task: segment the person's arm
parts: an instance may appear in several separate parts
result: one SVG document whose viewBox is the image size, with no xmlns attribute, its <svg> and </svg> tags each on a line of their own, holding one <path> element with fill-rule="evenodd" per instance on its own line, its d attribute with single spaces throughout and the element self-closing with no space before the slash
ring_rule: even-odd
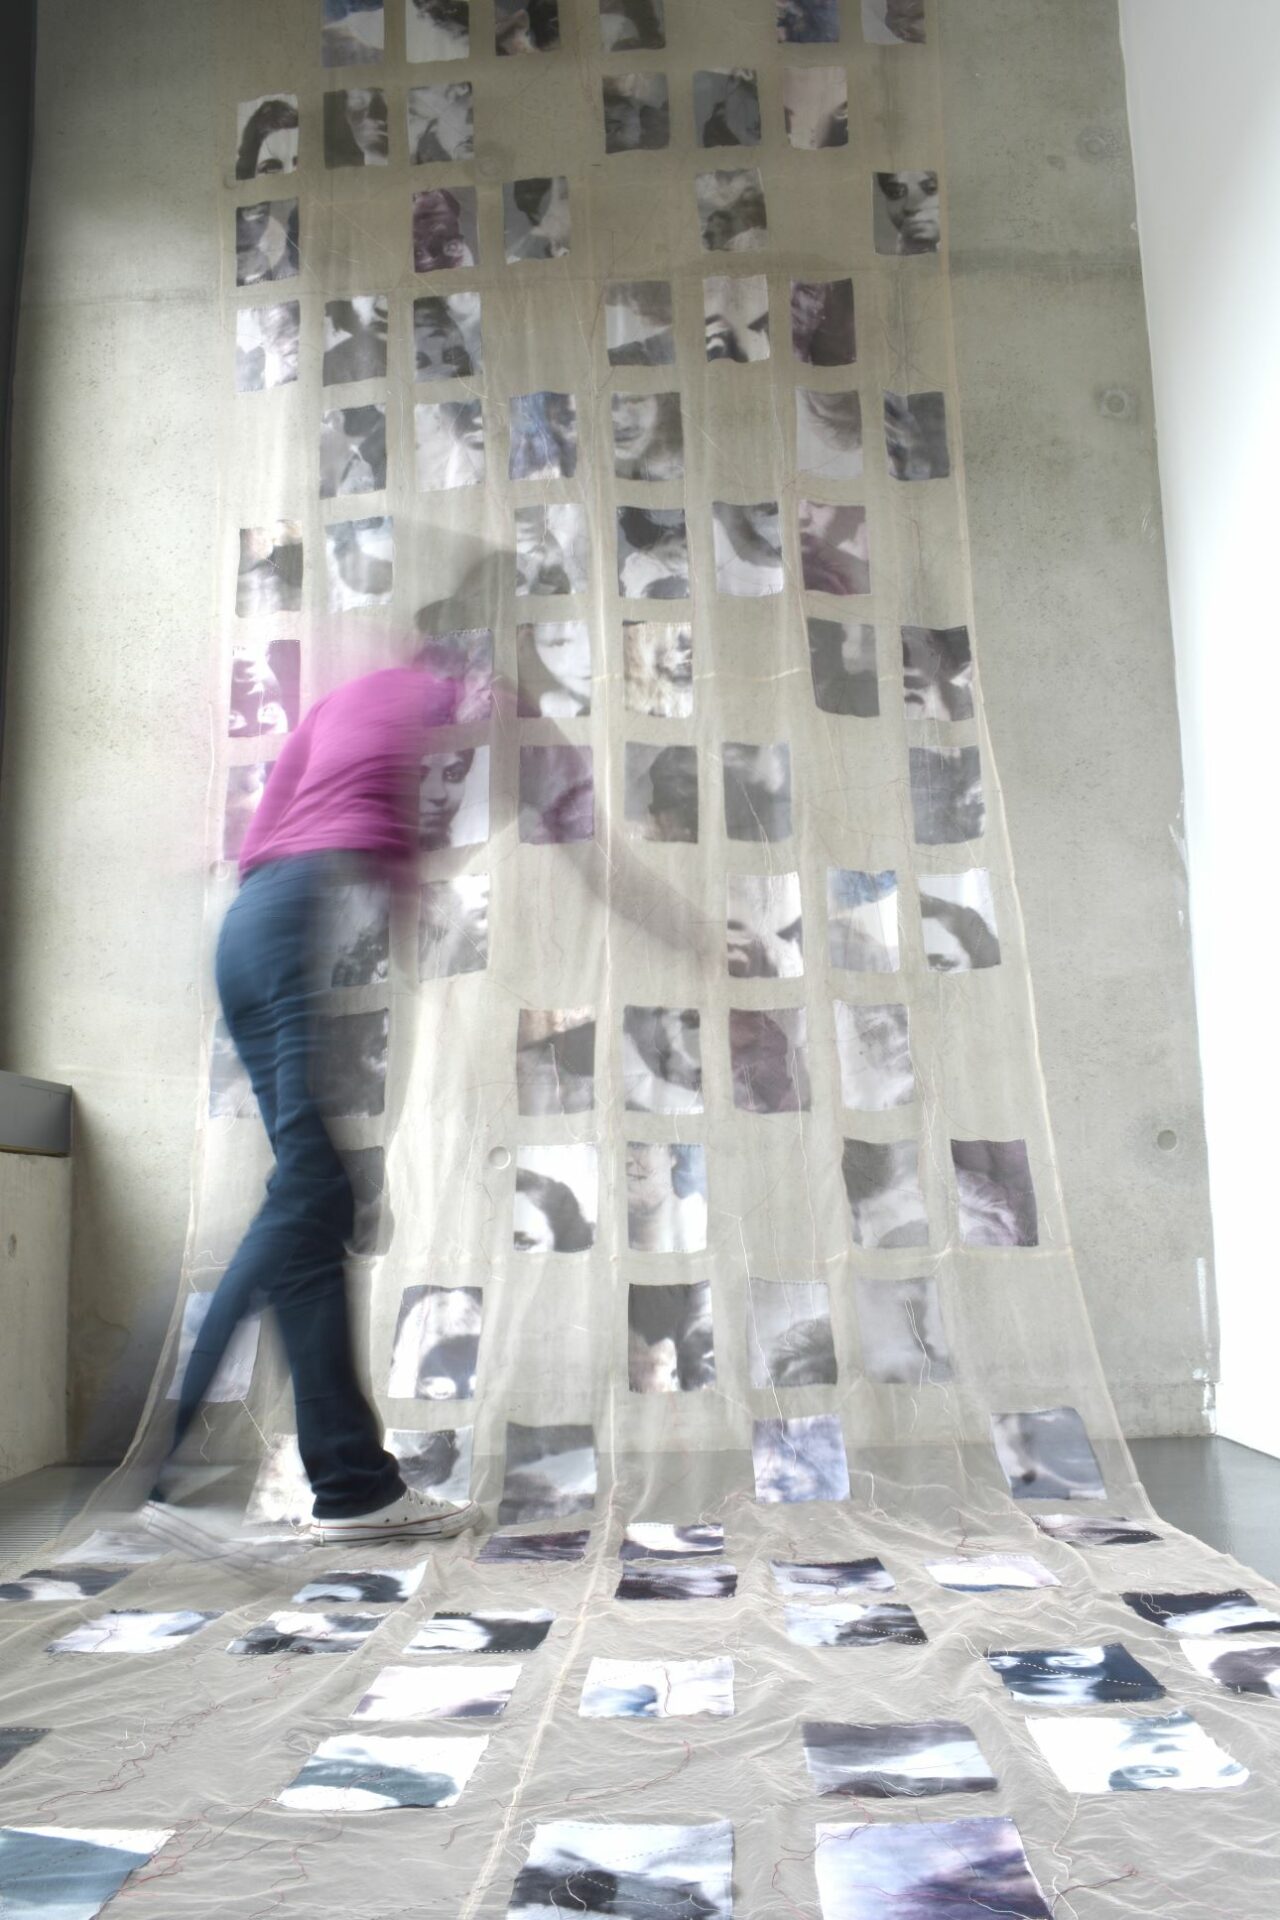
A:
<svg viewBox="0 0 1280 1920">
<path fill-rule="evenodd" d="M 243 841 L 239 861 L 242 873 L 252 862 L 258 850 L 273 834 L 286 813 L 309 762 L 316 705 L 304 717 L 295 732 L 288 736 L 269 774 L 261 801 L 250 822 Z"/>
</svg>

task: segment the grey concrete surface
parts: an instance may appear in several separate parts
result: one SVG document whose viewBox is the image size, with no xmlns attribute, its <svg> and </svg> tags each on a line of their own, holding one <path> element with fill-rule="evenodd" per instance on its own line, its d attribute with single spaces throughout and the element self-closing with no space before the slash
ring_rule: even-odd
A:
<svg viewBox="0 0 1280 1920">
<path fill-rule="evenodd" d="M 65 1459 L 68 1445 L 67 1411 L 68 1315 L 73 1183 L 73 1162 L 69 1157 L 0 1150 L 0 1482 Z"/>
</svg>

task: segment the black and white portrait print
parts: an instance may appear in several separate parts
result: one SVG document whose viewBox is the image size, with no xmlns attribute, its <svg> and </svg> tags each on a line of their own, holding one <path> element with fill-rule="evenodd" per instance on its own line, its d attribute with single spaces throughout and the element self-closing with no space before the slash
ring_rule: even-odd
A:
<svg viewBox="0 0 1280 1920">
<path fill-rule="evenodd" d="M 535 1650 L 543 1644 L 555 1619 L 555 1614 L 544 1608 L 508 1612 L 480 1611 L 469 1613 L 436 1612 L 415 1634 L 404 1650 L 414 1653 L 510 1654 Z"/>
<path fill-rule="evenodd" d="M 511 397 L 509 404 L 510 439 L 509 476 L 512 480 L 571 479 L 577 473 L 579 444 L 576 402 L 572 394 L 552 391 L 539 391 Z"/>
<path fill-rule="evenodd" d="M 561 44 L 558 0 L 495 0 L 495 34 L 496 52 L 500 55 L 547 52 L 557 50 Z"/>
<path fill-rule="evenodd" d="M 615 1599 L 631 1601 L 690 1601 L 730 1598 L 736 1593 L 738 1578 L 737 1570 L 730 1566 L 689 1566 L 657 1565 L 653 1566 L 630 1566 L 625 1568 L 615 1592 Z"/>
<path fill-rule="evenodd" d="M 232 767 L 228 770 L 225 802 L 222 852 L 224 861 L 229 863 L 238 860 L 248 828 L 261 802 L 274 761 Z"/>
<path fill-rule="evenodd" d="M 275 305 L 240 308 L 236 314 L 235 379 L 237 393 L 249 393 L 265 391 L 298 380 L 300 304 L 294 301 Z"/>
<path fill-rule="evenodd" d="M 1236 1643 L 1223 1647 L 1211 1640 L 1180 1640 L 1180 1650 L 1195 1670 L 1230 1692 L 1280 1698 L 1280 1644 Z M 3 1765 L 3 1733 L 0 1731 L 0 1766 Z"/>
<path fill-rule="evenodd" d="M 386 410 L 384 403 L 328 410 L 322 414 L 319 457 L 321 499 L 385 490 L 387 473 Z"/>
<path fill-rule="evenodd" d="M 300 1812 L 364 1813 L 403 1807 L 448 1807 L 457 1803 L 487 1744 L 487 1736 L 438 1739 L 414 1735 L 382 1735 L 354 1733 L 334 1736 L 321 1742 L 291 1783 L 277 1795 L 278 1805 Z"/>
<path fill-rule="evenodd" d="M 331 1601 L 389 1606 L 400 1604 L 418 1591 L 429 1564 L 424 1559 L 415 1565 L 399 1568 L 339 1569 L 307 1581 L 292 1597 L 294 1605 Z"/>
<path fill-rule="evenodd" d="M 602 48 L 605 53 L 638 50 L 658 50 L 665 47 L 665 0 L 599 0 L 601 41 Z"/>
<path fill-rule="evenodd" d="M 950 477 L 951 466 L 947 435 L 945 397 L 940 390 L 910 394 L 884 393 L 884 418 L 887 459 L 891 477 L 903 482 L 917 482 Z"/>
<path fill-rule="evenodd" d="M 879 1558 L 873 1556 L 854 1561 L 834 1562 L 797 1562 L 770 1560 L 770 1571 L 776 1590 L 784 1596 L 825 1599 L 858 1591 L 886 1591 L 895 1589 L 895 1582 Z"/>
<path fill-rule="evenodd" d="M 461 1720 L 494 1719 L 505 1713 L 521 1671 L 520 1663 L 499 1666 L 491 1663 L 481 1667 L 439 1666 L 387 1666 L 375 1676 L 350 1718 L 363 1721 Z"/>
<path fill-rule="evenodd" d="M 470 0 L 406 0 L 406 57 L 409 63 L 414 64 L 466 58 L 470 53 Z"/>
<path fill-rule="evenodd" d="M 414 192 L 412 206 L 412 240 L 415 271 L 421 273 L 477 266 L 478 256 L 476 191 L 472 186 L 458 186 Z"/>
<path fill-rule="evenodd" d="M 722 751 L 726 835 L 733 840 L 761 843 L 781 841 L 792 837 L 792 811 L 791 752 L 786 742 L 761 745 L 739 742 L 725 742 Z"/>
<path fill-rule="evenodd" d="M 727 1715 L 733 1713 L 733 1661 L 725 1657 L 686 1661 L 624 1661 L 593 1657 L 584 1686 L 578 1713 L 585 1717 L 666 1718 L 706 1714 Z"/>
<path fill-rule="evenodd" d="M 486 474 L 485 434 L 481 399 L 419 404 L 414 407 L 415 472 L 417 491 L 431 491 L 483 485 Z"/>
<path fill-rule="evenodd" d="M 867 1604 L 849 1603 L 820 1607 L 793 1605 L 784 1608 L 784 1624 L 787 1637 L 795 1644 L 813 1647 L 858 1647 L 888 1645 L 922 1645 L 928 1640 L 911 1608 L 899 1603 L 884 1602 Z"/>
<path fill-rule="evenodd" d="M 706 355 L 708 362 L 723 361 L 743 364 L 770 358 L 770 325 L 768 280 L 765 275 L 709 276 L 704 282 L 704 318 Z"/>
<path fill-rule="evenodd" d="M 617 509 L 617 573 L 619 594 L 625 598 L 685 599 L 690 595 L 688 539 L 683 508 L 645 508 L 623 505 Z"/>
<path fill-rule="evenodd" d="M 300 611 L 303 568 L 303 545 L 301 524 L 288 520 L 266 528 L 240 529 L 236 600 L 236 613 L 241 619 Z"/>
<path fill-rule="evenodd" d="M 386 93 L 380 88 L 353 88 L 326 92 L 324 96 L 324 159 L 327 168 L 386 166 L 389 160 L 389 127 Z"/>
<path fill-rule="evenodd" d="M 20 1920 L 42 1916 L 47 1920 L 93 1920 L 113 1899 L 133 1873 L 146 1865 L 172 1837 L 172 1830 L 111 1828 L 101 1829 L 0 1826 L 0 1909 Z M 730 1913 L 727 1901 L 721 1912 Z"/>
<path fill-rule="evenodd" d="M 540 176 L 509 182 L 503 187 L 505 255 L 508 264 L 555 259 L 567 256 L 570 250 L 570 207 L 568 183 L 564 176 Z"/>
<path fill-rule="evenodd" d="M 971 746 L 949 749 L 909 747 L 910 790 L 916 842 L 923 845 L 961 844 L 980 837 L 985 830 L 986 818 L 979 747 Z"/>
<path fill-rule="evenodd" d="M 421 381 L 478 376 L 483 370 L 481 326 L 481 295 L 475 291 L 455 294 L 423 296 L 413 302 L 413 330 L 416 380 Z"/>
<path fill-rule="evenodd" d="M 423 639 L 414 661 L 426 668 L 434 679 L 448 684 L 454 720 L 459 726 L 488 719 L 492 711 L 494 664 L 492 631 L 484 627 L 441 633 L 428 632 L 430 609 L 421 609 L 416 622 Z"/>
<path fill-rule="evenodd" d="M 840 15 L 839 0 L 776 0 L 777 38 L 780 43 L 805 44 L 838 42 L 840 37 Z"/>
<path fill-rule="evenodd" d="M 238 181 L 295 171 L 297 166 L 299 117 L 297 95 L 277 94 L 253 99 L 239 104 L 237 112 L 237 152 L 235 176 Z"/>
<path fill-rule="evenodd" d="M 518 1017 L 515 1061 L 518 1111 L 522 1117 L 541 1117 L 589 1112 L 594 1108 L 596 1021 L 594 1009 L 536 1010 L 521 1008 Z"/>
<path fill-rule="evenodd" d="M 833 1003 L 842 1103 L 854 1111 L 885 1111 L 910 1104 L 915 1099 L 915 1082 L 910 1050 L 907 1006 L 899 1003 L 851 1003 L 839 999 Z"/>
<path fill-rule="evenodd" d="M 264 202 L 238 207 L 235 213 L 236 285 L 243 287 L 295 278 L 299 271 L 299 215 L 297 199 Z"/>
<path fill-rule="evenodd" d="M 1026 1145 L 1024 1141 L 951 1140 L 951 1152 L 957 1187 L 959 1237 L 962 1245 L 987 1247 L 1034 1246 L 1038 1244 L 1037 1205 Z"/>
<path fill-rule="evenodd" d="M 285 1609 L 272 1614 L 264 1621 L 247 1629 L 227 1646 L 226 1651 L 235 1656 L 278 1656 L 339 1655 L 357 1651 L 383 1621 L 383 1615 L 357 1614 L 328 1614 Z"/>
<path fill-rule="evenodd" d="M 423 982 L 486 970 L 488 962 L 488 930 L 490 882 L 488 874 L 470 874 L 427 883 L 422 890 L 419 930 L 419 977 Z"/>
<path fill-rule="evenodd" d="M 841 1500 L 849 1498 L 850 1486 L 844 1440 L 839 1418 L 831 1413 L 787 1419 L 769 1418 L 754 1420 L 752 1447 L 756 1500 L 766 1503 Z"/>
<path fill-rule="evenodd" d="M 800 878 L 798 872 L 729 876 L 727 882 L 727 969 L 731 978 L 800 978 L 804 971 Z"/>
<path fill-rule="evenodd" d="M 637 1393 L 671 1393 L 701 1390 L 715 1385 L 716 1376 L 709 1282 L 704 1281 L 686 1285 L 630 1286 L 628 1300 L 628 1378 L 630 1390 Z"/>
<path fill-rule="evenodd" d="M 1029 1516 L 1036 1527 L 1048 1537 L 1080 1550 L 1158 1543 L 1163 1537 L 1144 1523 L 1115 1515 L 1035 1514 Z"/>
<path fill-rule="evenodd" d="M 693 76 L 694 121 L 697 144 L 704 148 L 758 145 L 761 138 L 761 118 L 757 72 L 748 68 L 696 70 Z"/>
<path fill-rule="evenodd" d="M 520 747 L 518 828 L 520 841 L 526 844 L 566 844 L 594 838 L 594 799 L 593 756 L 591 747 L 560 745 Z"/>
<path fill-rule="evenodd" d="M 664 73 L 648 72 L 603 77 L 602 85 L 605 149 L 608 154 L 665 149 L 670 144 L 670 110 L 668 80 Z"/>
<path fill-rule="evenodd" d="M 863 448 L 861 403 L 858 391 L 831 391 L 799 387 L 796 391 L 796 462 L 798 470 L 828 479 L 859 478 L 863 471 Z"/>
<path fill-rule="evenodd" d="M 1025 1724 L 1060 1783 L 1073 1794 L 1161 1790 L 1188 1791 L 1225 1789 L 1243 1785 L 1249 1778 L 1248 1770 L 1224 1751 L 1190 1715 L 1179 1711 L 1131 1718 L 1096 1717 L 1079 1720 L 1028 1718 Z"/>
<path fill-rule="evenodd" d="M 384 1112 L 390 1015 L 386 1008 L 375 1011 L 322 1017 L 318 1024 L 314 1068 L 315 1092 L 318 1106 L 326 1118 L 374 1117 Z"/>
<path fill-rule="evenodd" d="M 701 1522 L 688 1525 L 654 1522 L 631 1522 L 626 1525 L 619 1551 L 622 1560 L 663 1560 L 722 1554 L 724 1550 L 724 1525 L 718 1522 Z"/>
<path fill-rule="evenodd" d="M 655 746 L 642 743 L 626 742 L 624 766 L 624 815 L 632 832 L 650 841 L 694 843 L 698 840 L 699 814 L 696 748 L 689 746 Z"/>
<path fill-rule="evenodd" d="M 733 1828 L 728 1822 L 699 1826 L 667 1826 L 561 1821 L 536 1826 L 525 1864 L 517 1875 L 508 1909 L 509 1920 L 546 1920 L 546 1915 L 572 1912 L 584 1916 L 611 1915 L 617 1920 L 658 1920 L 658 1916 L 696 1916 L 696 1920 L 732 1920 Z"/>
<path fill-rule="evenodd" d="M 472 159 L 474 152 L 473 98 L 470 82 L 444 82 L 440 84 L 410 88 L 407 97 L 407 129 L 410 164 L 421 164 Z"/>
<path fill-rule="evenodd" d="M 840 596 L 863 595 L 871 591 L 868 531 L 866 509 L 859 505 L 838 504 L 802 498 L 797 505 L 802 578 L 806 591 Z"/>
<path fill-rule="evenodd" d="M 517 597 L 559 596 L 587 591 L 590 561 L 589 537 L 585 509 L 577 503 L 565 502 L 515 507 L 514 513 L 514 535 Z"/>
<path fill-rule="evenodd" d="M 784 1388 L 834 1385 L 837 1380 L 837 1365 L 830 1315 L 828 1285 L 824 1282 L 780 1282 L 751 1278 L 749 1285 L 747 1337 L 750 1384 L 755 1388 Z"/>
<path fill-rule="evenodd" d="M 955 972 L 999 965 L 1001 956 L 989 870 L 976 868 L 953 874 L 923 874 L 918 878 L 925 950 L 929 966 L 937 972 Z"/>
<path fill-rule="evenodd" d="M 339 989 L 358 988 L 385 983 L 389 974 L 389 889 L 383 880 L 348 883 L 330 888 L 319 910 L 316 937 L 317 958 L 328 986 Z"/>
<path fill-rule="evenodd" d="M 1005 1817 L 818 1826 L 815 1863 L 823 1920 L 940 1920 L 978 1920 L 998 1914 L 1019 1920 L 1052 1920 L 1052 1912 L 1032 1872 L 1016 1826 Z"/>
<path fill-rule="evenodd" d="M 1261 1605 L 1246 1590 L 1237 1589 L 1218 1592 L 1123 1592 L 1121 1598 L 1141 1619 L 1175 1633 L 1199 1637 L 1259 1633 L 1273 1634 L 1280 1621 L 1280 1616 Z"/>
<path fill-rule="evenodd" d="M 298 723 L 300 700 L 300 643 L 295 640 L 272 640 L 237 646 L 232 655 L 228 715 L 228 737 L 242 739 L 289 733 Z"/>
<path fill-rule="evenodd" d="M 783 80 L 784 114 L 789 143 L 795 148 L 813 151 L 848 146 L 848 83 L 846 71 L 841 67 L 792 67 L 785 70 Z"/>
<path fill-rule="evenodd" d="M 324 527 L 329 604 L 331 611 L 344 612 L 385 605 L 390 602 L 394 581 L 394 528 L 391 516 L 382 516 L 366 519 L 334 521 Z"/>
<path fill-rule="evenodd" d="M 675 355 L 672 287 L 668 281 L 611 283 L 606 290 L 605 312 L 607 357 L 612 366 L 674 364 Z"/>
<path fill-rule="evenodd" d="M 1106 1498 L 1101 1471 L 1079 1411 L 1066 1406 L 991 1415 L 990 1422 L 996 1453 L 1014 1499 L 1039 1499 Z"/>
<path fill-rule="evenodd" d="M 860 874 L 857 869 L 830 865 L 827 869 L 827 954 L 832 966 L 848 973 L 898 973 L 898 876 L 891 871 L 884 874 Z"/>
<path fill-rule="evenodd" d="M 468 1400 L 474 1397 L 482 1323 L 483 1294 L 481 1288 L 422 1285 L 407 1288 L 403 1291 L 393 1342 L 387 1392 L 391 1398 L 436 1401 Z"/>
<path fill-rule="evenodd" d="M 857 1275 L 854 1282 L 854 1295 L 862 1346 L 862 1364 L 866 1377 L 878 1383 L 915 1386 L 946 1384 L 954 1375 L 937 1282 L 933 1277 L 893 1279 Z"/>
<path fill-rule="evenodd" d="M 383 1446 L 397 1457 L 405 1484 L 435 1498 L 461 1504 L 469 1498 L 472 1474 L 474 1430 L 470 1426 L 428 1430 L 388 1429 L 383 1436 Z"/>
<path fill-rule="evenodd" d="M 921 1797 L 945 1793 L 992 1792 L 998 1784 L 969 1726 L 958 1722 L 927 1722 L 856 1725 L 828 1722 L 804 1722 L 803 1729 L 805 1760 L 816 1790 L 820 1794 L 862 1798 Z"/>
<path fill-rule="evenodd" d="M 940 238 L 939 179 L 935 171 L 876 172 L 873 191 L 873 219 L 876 252 L 887 255 L 906 256 L 938 253 Z"/>
<path fill-rule="evenodd" d="M 694 703 L 692 626 L 686 622 L 623 621 L 623 653 L 626 710 L 662 719 L 692 718 Z"/>
<path fill-rule="evenodd" d="M 739 597 L 763 597 L 781 593 L 785 581 L 778 502 L 774 501 L 746 504 L 714 501 L 712 507 L 716 584 L 718 592 Z"/>
<path fill-rule="evenodd" d="M 815 703 L 819 711 L 849 717 L 870 718 L 878 716 L 880 709 L 875 627 L 869 624 L 810 617 L 807 622 L 810 662 Z"/>
<path fill-rule="evenodd" d="M 597 1485 L 597 1459 L 593 1427 L 571 1424 L 536 1427 L 507 1422 L 505 1476 L 498 1518 L 501 1525 L 559 1518 L 594 1508 Z"/>
<path fill-rule="evenodd" d="M 590 1535 L 589 1528 L 542 1534 L 537 1533 L 517 1536 L 489 1535 L 477 1556 L 477 1562 L 484 1564 L 525 1564 L 546 1565 L 576 1563 L 584 1558 Z"/>
<path fill-rule="evenodd" d="M 850 278 L 828 282 L 793 281 L 791 287 L 791 318 L 793 350 L 796 358 L 804 364 L 816 366 L 845 366 L 856 359 L 856 335 L 853 284 Z"/>
<path fill-rule="evenodd" d="M 322 64 L 326 67 L 376 63 L 383 59 L 385 48 L 385 25 L 383 0 L 322 0 L 323 20 L 321 35 Z"/>
<path fill-rule="evenodd" d="M 590 714 L 592 695 L 592 654 L 589 628 L 584 621 L 522 623 L 517 626 L 517 654 L 518 676 L 517 712 L 520 717 L 580 717 Z"/>
<path fill-rule="evenodd" d="M 598 1171 L 596 1146 L 587 1142 L 550 1146 L 522 1146 L 517 1149 L 513 1220 L 513 1247 L 519 1253 L 578 1253 L 594 1246 L 598 1213 Z"/>
<path fill-rule="evenodd" d="M 700 1019 L 697 1009 L 626 1006 L 623 1013 L 622 1083 L 627 1111 L 654 1113 L 699 1113 L 703 1111 L 703 1082 Z"/>
<path fill-rule="evenodd" d="M 991 1651 L 986 1654 L 987 1663 L 1014 1699 L 1062 1706 L 1144 1701 L 1165 1698 L 1166 1689 L 1120 1642 L 1096 1646 L 1015 1651 Z"/>
<path fill-rule="evenodd" d="M 700 1142 L 664 1143 L 631 1141 L 625 1145 L 625 1178 L 629 1248 L 638 1252 L 689 1253 L 704 1251 L 707 1244 L 708 1203 L 705 1147 Z"/>
<path fill-rule="evenodd" d="M 924 0 L 861 0 L 862 28 L 864 39 L 868 44 L 881 45 L 924 44 L 926 35 Z"/>
<path fill-rule="evenodd" d="M 761 1115 L 807 1111 L 811 1103 L 806 1014 L 804 1007 L 769 1010 L 732 1009 L 729 1014 L 730 1049 L 734 1105 L 740 1110 Z"/>
<path fill-rule="evenodd" d="M 370 295 L 335 300 L 325 303 L 322 384 L 331 385 L 385 378 L 387 371 L 388 300 L 386 295 Z"/>
<path fill-rule="evenodd" d="M 758 251 L 766 245 L 767 217 L 763 183 L 757 167 L 706 172 L 695 176 L 695 195 L 703 247 L 709 251 Z"/>
<path fill-rule="evenodd" d="M 684 476 L 684 441 L 680 394 L 676 392 L 641 394 L 613 394 L 611 404 L 615 473 L 618 478 L 639 481 L 667 481 Z"/>
<path fill-rule="evenodd" d="M 918 1143 L 914 1140 L 883 1142 L 844 1139 L 842 1159 L 842 1173 L 850 1210 L 854 1244 L 870 1249 L 926 1246 L 929 1238 L 928 1220 L 919 1178 Z"/>
<path fill-rule="evenodd" d="M 901 630 L 903 664 L 904 708 L 907 719 L 951 721 L 971 718 L 974 713 L 971 647 L 967 627 L 943 629 L 903 626 Z"/>
</svg>

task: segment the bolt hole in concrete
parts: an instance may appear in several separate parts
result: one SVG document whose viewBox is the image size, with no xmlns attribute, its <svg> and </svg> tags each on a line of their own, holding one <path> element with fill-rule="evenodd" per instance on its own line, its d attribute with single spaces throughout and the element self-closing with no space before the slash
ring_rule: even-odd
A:
<svg viewBox="0 0 1280 1920">
<path fill-rule="evenodd" d="M 1171 1151 L 1178 1145 L 1178 1136 L 1174 1130 L 1167 1128 L 1158 1131 L 1156 1138 L 1156 1145 L 1163 1151 Z"/>
<path fill-rule="evenodd" d="M 504 1147 L 499 1146 L 491 1149 L 488 1155 L 488 1163 L 494 1170 L 504 1170 L 510 1166 L 512 1158 L 510 1151 Z"/>
<path fill-rule="evenodd" d="M 1125 418 L 1131 413 L 1133 404 L 1131 395 L 1126 390 L 1113 388 L 1104 391 L 1101 397 L 1101 407 L 1103 412 L 1113 418 Z"/>
</svg>

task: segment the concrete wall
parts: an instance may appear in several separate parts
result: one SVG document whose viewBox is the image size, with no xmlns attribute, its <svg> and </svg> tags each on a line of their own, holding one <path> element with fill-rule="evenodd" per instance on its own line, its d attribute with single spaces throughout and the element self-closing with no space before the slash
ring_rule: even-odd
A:
<svg viewBox="0 0 1280 1920">
<path fill-rule="evenodd" d="M 5 1332 L 0 1344 L 0 1482 L 67 1458 L 67 1371 L 69 1280 L 71 1253 L 72 1160 L 0 1151 L 0 1324 Z"/>
<path fill-rule="evenodd" d="M 22 342 L 13 700 L 0 832 L 1 964 L 9 978 L 7 1050 L 24 1071 L 74 1083 L 81 1111 L 74 1253 L 73 1429 L 81 1453 L 101 1454 L 126 1439 L 169 1307 L 182 1242 L 196 1086 L 200 876 L 211 688 L 207 626 L 215 518 L 212 468 L 200 457 L 228 385 L 214 330 L 216 251 L 209 188 L 232 136 L 209 122 L 213 9 L 199 0 L 43 0 L 33 248 Z M 1082 1270 L 1121 1415 L 1135 1433 L 1198 1430 L 1212 1343 L 1197 1270 L 1209 1240 L 1178 836 L 1179 772 L 1146 355 L 1114 0 L 944 0 L 945 180 L 954 235 L 960 413 L 967 455 L 983 677 L 1027 912 L 1050 1094 Z"/>
<path fill-rule="evenodd" d="M 1186 785 L 1192 919 L 1217 1246 L 1222 1343 L 1221 1433 L 1280 1456 L 1280 1407 L 1274 1387 L 1274 1358 L 1280 1338 L 1280 1299 L 1272 1279 L 1274 1230 L 1270 1209 L 1276 1152 L 1271 1110 L 1280 1056 L 1280 997 L 1275 993 L 1273 911 L 1261 839 L 1275 799 L 1258 693 L 1272 681 L 1276 625 L 1274 502 L 1280 422 L 1280 227 L 1280 9 L 1267 0 L 1123 0 L 1122 11 L 1165 505 Z"/>
</svg>

